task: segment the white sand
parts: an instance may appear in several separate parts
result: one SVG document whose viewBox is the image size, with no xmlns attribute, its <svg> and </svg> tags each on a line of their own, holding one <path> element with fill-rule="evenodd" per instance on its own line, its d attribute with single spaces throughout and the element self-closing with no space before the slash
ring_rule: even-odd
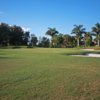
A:
<svg viewBox="0 0 100 100">
<path fill-rule="evenodd" d="M 88 51 L 96 51 L 93 49 L 83 49 L 81 50 Z"/>
<path fill-rule="evenodd" d="M 89 53 L 85 55 L 72 55 L 70 56 L 74 56 L 85 57 L 98 57 L 99 59 L 100 55 L 100 54 L 90 53 Z M 88 49 L 83 49 L 81 50 L 88 51 L 100 51 L 100 50 Z"/>
<path fill-rule="evenodd" d="M 86 55 L 71 55 L 73 56 L 86 57 L 98 57 L 99 59 L 100 55 L 100 54 L 96 54 L 90 53 Z"/>
</svg>

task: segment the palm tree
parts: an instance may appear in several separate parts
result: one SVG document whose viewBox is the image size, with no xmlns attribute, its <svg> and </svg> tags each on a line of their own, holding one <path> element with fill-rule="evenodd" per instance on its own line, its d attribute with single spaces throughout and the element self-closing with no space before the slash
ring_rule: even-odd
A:
<svg viewBox="0 0 100 100">
<path fill-rule="evenodd" d="M 74 25 L 74 27 L 71 34 L 76 34 L 77 44 L 77 46 L 80 46 L 80 40 L 82 36 L 83 33 L 85 33 L 85 28 L 83 28 L 83 25 Z"/>
<path fill-rule="evenodd" d="M 92 32 L 94 32 L 93 36 L 94 35 L 95 35 L 98 41 L 98 46 L 100 46 L 100 23 L 96 23 L 94 27 L 92 27 Z"/>
<path fill-rule="evenodd" d="M 51 47 L 54 47 L 53 39 L 59 32 L 55 29 L 57 28 L 48 28 L 48 31 L 44 34 L 51 36 L 52 40 L 51 38 Z"/>
<path fill-rule="evenodd" d="M 57 28 L 48 28 L 48 31 L 44 34 L 51 36 L 52 37 L 58 34 L 59 32 L 55 29 Z"/>
</svg>

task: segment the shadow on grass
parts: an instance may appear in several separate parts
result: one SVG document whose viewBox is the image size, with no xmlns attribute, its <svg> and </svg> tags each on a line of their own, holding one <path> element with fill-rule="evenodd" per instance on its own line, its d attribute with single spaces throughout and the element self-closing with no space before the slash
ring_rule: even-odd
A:
<svg viewBox="0 0 100 100">
<path fill-rule="evenodd" d="M 0 45 L 0 49 L 16 49 L 27 48 L 27 46 L 3 46 L 1 47 Z"/>
<path fill-rule="evenodd" d="M 0 57 L 0 59 L 18 59 L 15 57 Z"/>
</svg>

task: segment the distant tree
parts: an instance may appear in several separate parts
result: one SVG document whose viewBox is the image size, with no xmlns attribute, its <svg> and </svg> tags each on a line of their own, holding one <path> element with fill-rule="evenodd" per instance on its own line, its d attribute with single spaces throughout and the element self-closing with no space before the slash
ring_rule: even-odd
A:
<svg viewBox="0 0 100 100">
<path fill-rule="evenodd" d="M 51 47 L 54 47 L 53 38 L 58 34 L 60 33 L 55 29 L 57 28 L 48 28 L 48 31 L 44 34 L 51 36 Z"/>
<path fill-rule="evenodd" d="M 71 36 L 71 45 L 72 47 L 76 47 L 77 46 L 77 42 L 74 36 Z"/>
<path fill-rule="evenodd" d="M 0 23 L 0 46 L 14 45 L 15 46 L 23 45 L 27 45 L 27 44 L 29 40 L 30 33 L 29 32 L 25 32 L 20 26 L 15 26 L 17 25 L 12 26 L 5 23 Z"/>
<path fill-rule="evenodd" d="M 91 46 L 92 44 L 92 36 L 90 32 L 86 32 L 84 36 L 85 46 Z"/>
<path fill-rule="evenodd" d="M 72 31 L 73 32 L 71 33 L 76 35 L 77 42 L 77 46 L 80 46 L 80 41 L 82 37 L 82 34 L 85 33 L 85 28 L 83 28 L 83 25 L 74 25 L 74 27 Z"/>
<path fill-rule="evenodd" d="M 5 23 L 1 23 L 0 26 L 0 44 L 1 46 L 5 46 L 9 45 L 9 44 L 10 34 L 9 36 L 10 32 L 10 28 L 9 25 Z"/>
<path fill-rule="evenodd" d="M 31 42 L 32 46 L 36 46 L 38 41 L 37 37 L 33 34 L 31 34 Z"/>
<path fill-rule="evenodd" d="M 15 26 L 11 26 L 10 39 L 10 44 L 16 46 L 22 45 L 23 41 L 24 32 L 22 28 L 19 26 L 13 25 Z"/>
<path fill-rule="evenodd" d="M 63 43 L 64 47 L 69 47 L 71 39 L 71 36 L 67 35 L 64 35 L 63 38 Z"/>
<path fill-rule="evenodd" d="M 53 36 L 53 37 L 51 41 L 51 47 L 58 47 L 59 43 L 59 40 L 57 35 Z"/>
<path fill-rule="evenodd" d="M 41 47 L 49 47 L 50 45 L 50 40 L 46 37 L 42 37 L 38 45 Z"/>
<path fill-rule="evenodd" d="M 67 34 L 63 36 L 63 47 L 75 47 L 76 45 L 76 41 L 74 36 L 71 36 Z"/>
<path fill-rule="evenodd" d="M 57 28 L 48 28 L 48 31 L 44 34 L 51 36 L 52 37 L 58 34 L 59 32 L 55 29 Z"/>
<path fill-rule="evenodd" d="M 28 45 L 29 40 L 30 36 L 30 32 L 29 31 L 25 31 L 27 32 L 24 32 L 23 39 L 23 45 Z"/>
<path fill-rule="evenodd" d="M 61 34 L 58 34 L 58 47 L 62 47 L 63 43 L 63 34 L 59 33 Z"/>
<path fill-rule="evenodd" d="M 93 36 L 94 35 L 95 35 L 97 39 L 98 43 L 97 41 L 98 46 L 100 46 L 100 23 L 96 23 L 94 27 L 92 27 Z"/>
<path fill-rule="evenodd" d="M 53 47 L 62 47 L 63 43 L 63 34 L 58 34 L 60 35 L 55 35 L 52 39 Z"/>
</svg>

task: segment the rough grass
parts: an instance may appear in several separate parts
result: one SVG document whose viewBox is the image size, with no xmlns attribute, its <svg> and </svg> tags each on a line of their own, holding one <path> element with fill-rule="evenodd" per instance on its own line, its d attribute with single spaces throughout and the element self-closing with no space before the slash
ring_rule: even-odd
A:
<svg viewBox="0 0 100 100">
<path fill-rule="evenodd" d="M 67 49 L 39 48 L 35 48 L 33 49 L 1 49 L 0 52 L 0 100 L 100 100 L 100 58 L 88 58 L 76 57 L 68 56 L 68 54 L 77 53 L 86 53 L 86 51 L 82 51 L 78 49 Z"/>
</svg>

